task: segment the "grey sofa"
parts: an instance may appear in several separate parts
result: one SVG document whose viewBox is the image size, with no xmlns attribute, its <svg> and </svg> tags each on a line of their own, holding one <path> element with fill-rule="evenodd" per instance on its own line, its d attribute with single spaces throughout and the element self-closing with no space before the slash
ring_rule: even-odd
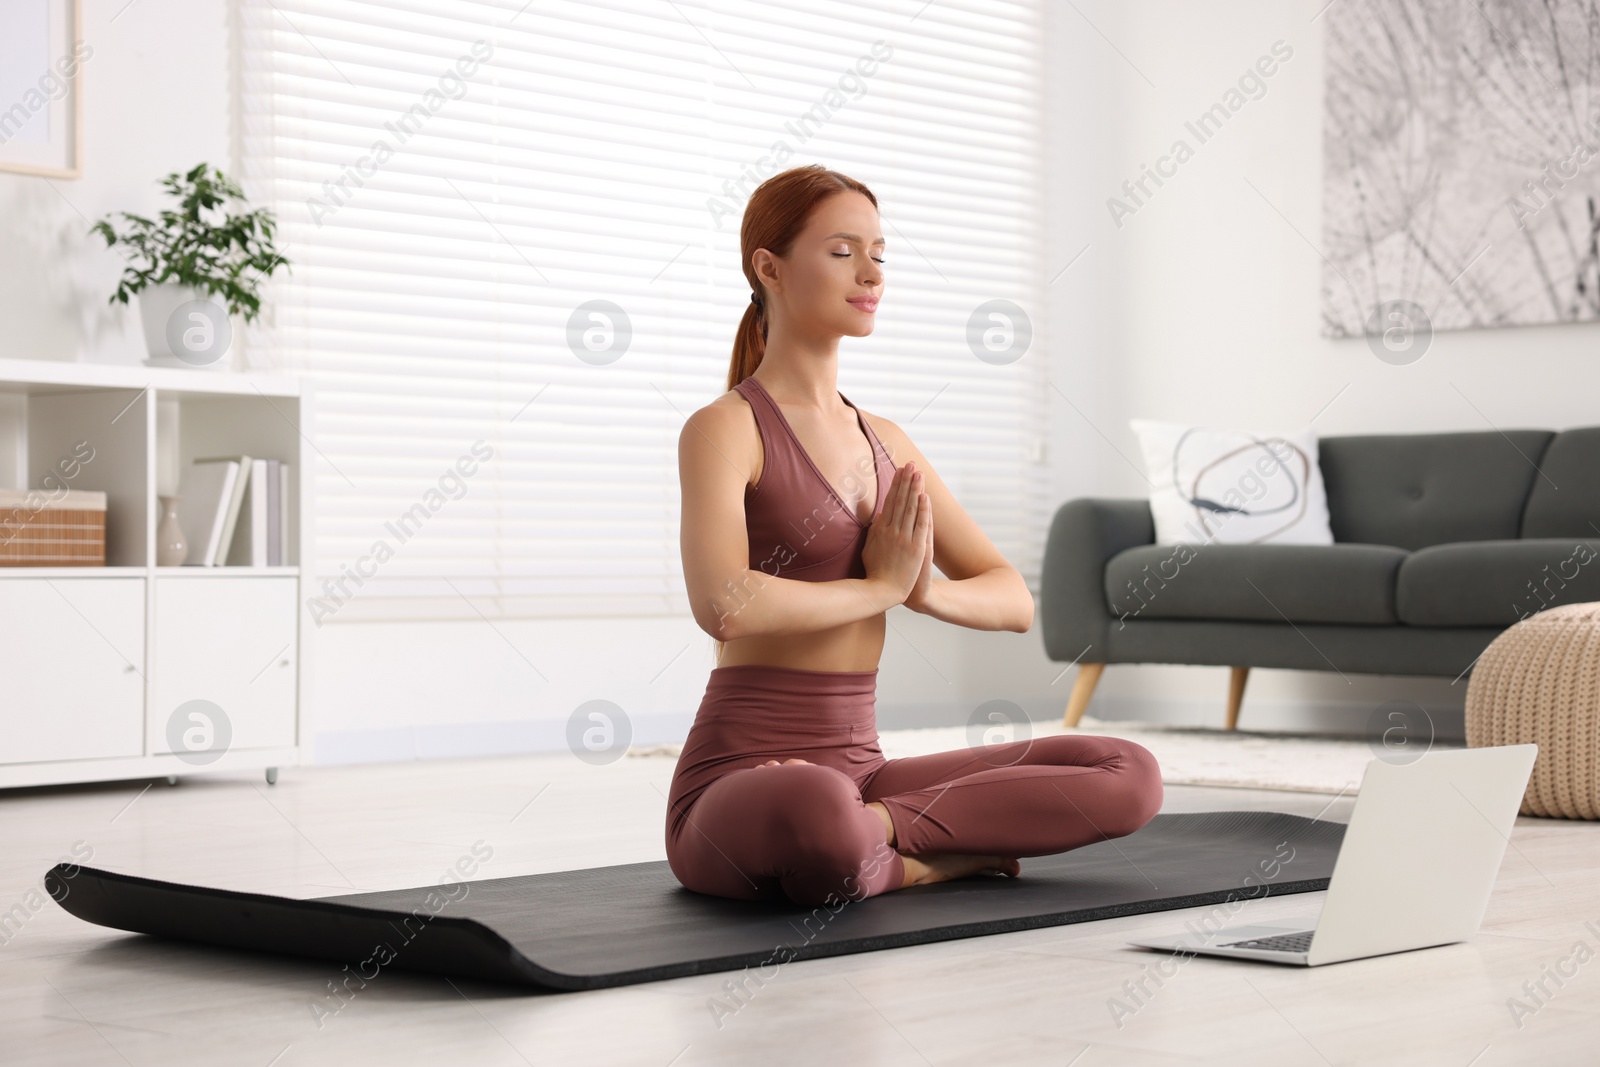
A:
<svg viewBox="0 0 1600 1067">
<path fill-rule="evenodd" d="M 1043 560 L 1040 612 L 1043 642 L 1049 658 L 1081 665 L 1064 720 L 1077 724 L 1107 663 L 1158 663 L 1233 667 L 1225 726 L 1235 729 L 1248 669 L 1255 667 L 1460 678 L 1497 635 L 1523 617 L 1557 604 L 1600 600 L 1600 426 L 1560 431 L 1530 430 L 1324 437 L 1318 441 L 1334 545 L 1233 544 L 1157 546 L 1147 499 L 1075 499 L 1060 506 L 1052 520 Z"/>
</svg>

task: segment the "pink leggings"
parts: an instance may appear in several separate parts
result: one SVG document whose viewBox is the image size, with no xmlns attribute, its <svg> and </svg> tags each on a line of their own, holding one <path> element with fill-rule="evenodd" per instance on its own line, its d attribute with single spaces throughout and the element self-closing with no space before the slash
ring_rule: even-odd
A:
<svg viewBox="0 0 1600 1067">
<path fill-rule="evenodd" d="M 901 855 L 944 853 L 1022 857 L 1051 854 L 1132 833 L 1157 814 L 1164 796 L 1159 767 L 1149 751 L 1133 741 L 1070 733 L 886 761 L 879 744 L 874 711 L 877 670 L 840 672 L 760 665 L 715 667 L 674 773 L 666 821 L 666 848 L 670 867 L 684 887 L 707 894 L 749 900 L 785 897 L 806 906 L 863 898 L 901 887 L 905 875 Z M 883 803 L 894 824 L 896 845 L 887 847 L 882 822 L 869 803 Z M 809 764 L 782 764 L 793 757 Z"/>
</svg>

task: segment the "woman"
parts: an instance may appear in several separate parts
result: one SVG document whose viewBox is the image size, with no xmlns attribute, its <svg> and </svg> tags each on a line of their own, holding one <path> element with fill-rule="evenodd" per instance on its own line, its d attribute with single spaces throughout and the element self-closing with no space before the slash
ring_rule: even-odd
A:
<svg viewBox="0 0 1600 1067">
<path fill-rule="evenodd" d="M 1018 876 L 1018 857 L 1049 854 L 1132 833 L 1159 811 L 1163 793 L 1157 763 L 1144 747 L 1117 738 L 1065 735 L 885 761 L 874 725 L 875 683 L 889 608 L 897 604 L 970 629 L 1029 631 L 1034 603 L 1022 579 L 966 513 L 903 430 L 887 419 L 860 411 L 836 390 L 839 339 L 870 334 L 885 275 L 876 198 L 863 184 L 815 164 L 775 175 L 753 193 L 741 226 L 743 268 L 753 292 L 735 341 L 728 392 L 689 417 L 679 439 L 684 573 L 697 623 L 718 640 L 718 659 L 674 774 L 665 836 L 670 866 L 684 887 L 712 895 L 821 904 L 982 873 Z"/>
</svg>

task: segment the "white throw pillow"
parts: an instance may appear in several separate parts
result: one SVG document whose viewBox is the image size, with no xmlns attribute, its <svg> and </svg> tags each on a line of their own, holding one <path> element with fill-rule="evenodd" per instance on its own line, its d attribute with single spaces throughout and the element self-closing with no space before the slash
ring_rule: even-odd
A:
<svg viewBox="0 0 1600 1067">
<path fill-rule="evenodd" d="M 1150 500 L 1157 543 L 1244 543 L 1333 544 L 1324 483 L 1320 471 L 1316 433 L 1310 426 L 1289 435 L 1270 435 L 1134 418 L 1129 423 L 1139 440 L 1149 480 L 1153 483 Z"/>
</svg>

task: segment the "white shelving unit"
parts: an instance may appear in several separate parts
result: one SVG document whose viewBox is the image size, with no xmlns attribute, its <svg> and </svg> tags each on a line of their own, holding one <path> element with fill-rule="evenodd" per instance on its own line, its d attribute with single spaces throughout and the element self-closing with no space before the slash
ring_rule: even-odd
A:
<svg viewBox="0 0 1600 1067">
<path fill-rule="evenodd" d="M 106 492 L 106 567 L 0 567 L 0 788 L 255 768 L 275 782 L 277 767 L 300 763 L 308 682 L 307 596 L 310 450 L 301 428 L 310 424 L 310 395 L 294 376 L 0 359 L 0 485 L 37 489 L 62 458 L 94 450 L 65 486 Z M 176 400 L 179 468 L 197 456 L 243 454 L 290 463 L 288 567 L 156 567 L 158 403 Z M 195 707 L 221 709 L 201 720 L 188 718 Z"/>
</svg>

